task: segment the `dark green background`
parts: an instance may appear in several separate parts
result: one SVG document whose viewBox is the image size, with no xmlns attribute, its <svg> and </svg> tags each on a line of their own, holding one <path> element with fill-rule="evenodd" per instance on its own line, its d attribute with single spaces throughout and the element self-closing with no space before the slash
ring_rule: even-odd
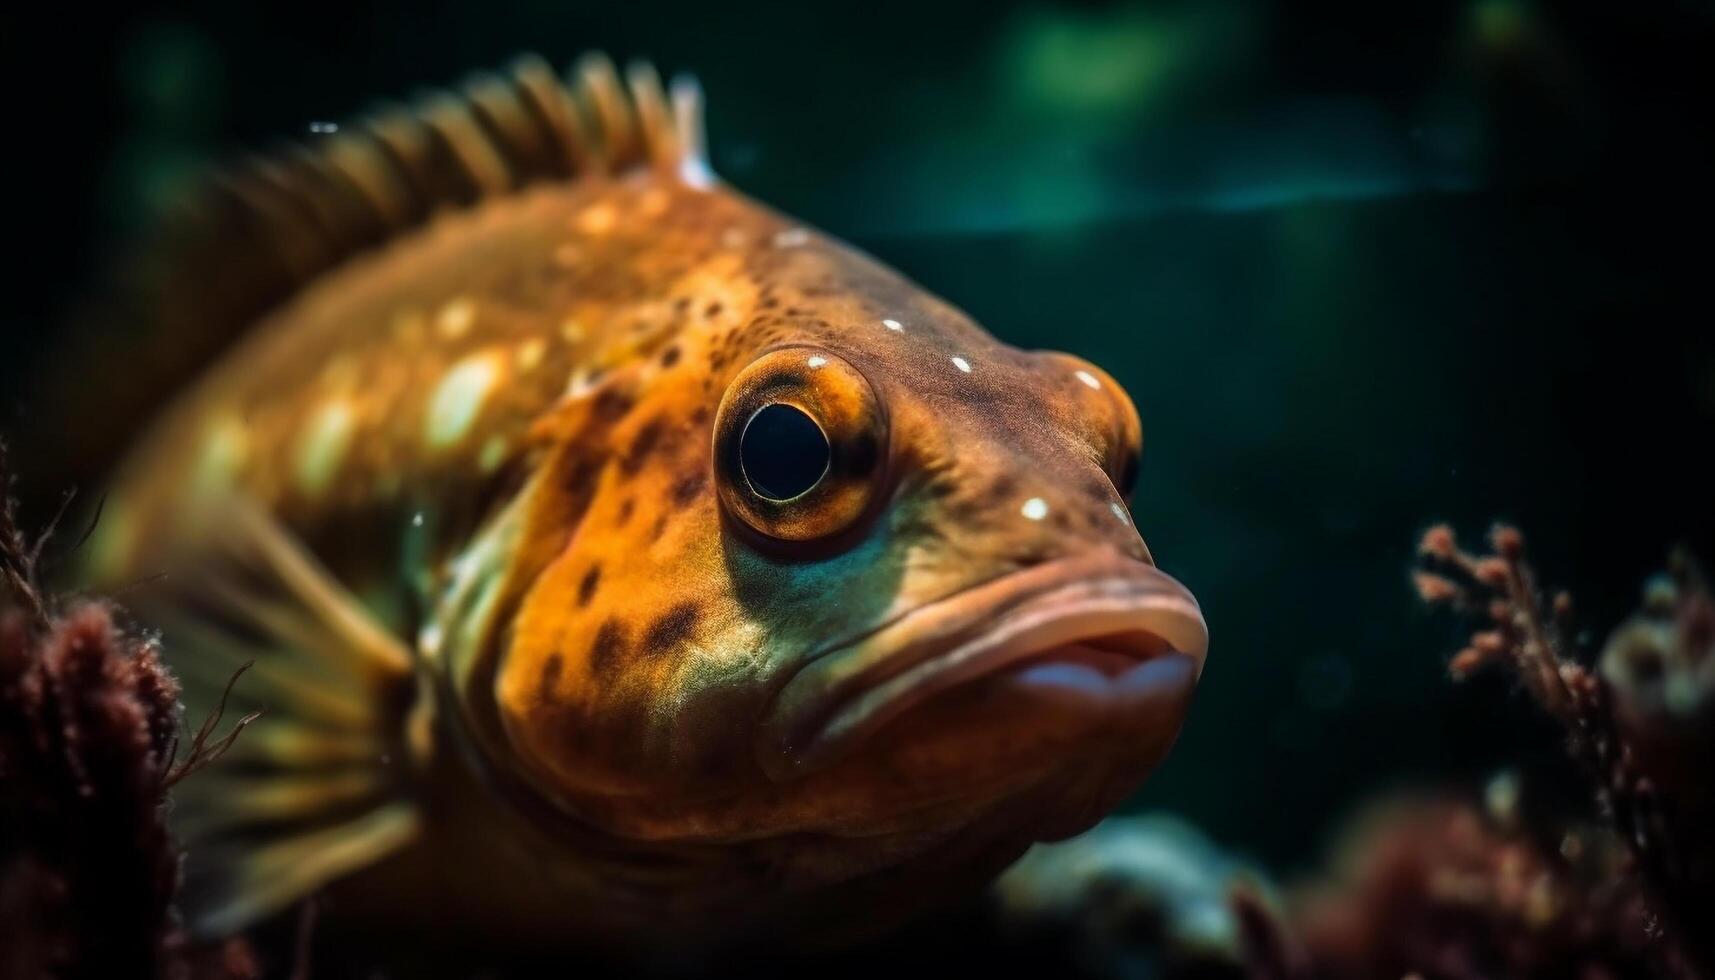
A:
<svg viewBox="0 0 1715 980">
<path fill-rule="evenodd" d="M 708 92 L 714 168 L 739 188 L 875 252 L 1018 344 L 1072 349 L 1108 367 L 1136 397 L 1148 434 L 1136 515 L 1158 559 L 1203 598 L 1214 641 L 1200 700 L 1181 745 L 1134 806 L 1171 808 L 1282 869 L 1312 861 L 1334 820 L 1371 794 L 1410 784 L 1473 786 L 1506 760 L 1552 761 L 1554 741 L 1501 681 L 1453 689 L 1441 667 L 1457 629 L 1416 609 L 1406 581 L 1416 533 L 1435 518 L 1477 533 L 1496 515 L 1521 522 L 1549 580 L 1577 588 L 1596 637 L 1631 606 L 1637 585 L 1677 539 L 1709 551 L 1715 532 L 1707 458 L 1715 382 L 1710 306 L 1715 11 L 1706 2 L 1618 2 L 1041 4 L 589 5 L 480 3 L 140 4 L 125 12 L 40 3 L 2 13 L 6 91 L 3 424 L 10 429 L 79 424 L 77 415 L 47 419 L 24 382 L 62 339 L 56 324 L 106 253 L 205 161 L 358 112 L 377 96 L 401 96 L 533 49 L 562 64 L 591 47 L 698 73 Z M 39 513 L 58 488 L 35 483 L 31 508 Z"/>
</svg>

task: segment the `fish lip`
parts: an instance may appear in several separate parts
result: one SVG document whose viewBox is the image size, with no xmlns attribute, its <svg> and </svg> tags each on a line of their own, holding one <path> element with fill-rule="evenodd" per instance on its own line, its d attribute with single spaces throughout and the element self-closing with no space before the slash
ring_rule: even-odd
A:
<svg viewBox="0 0 1715 980">
<path fill-rule="evenodd" d="M 1105 652 L 1132 659 L 1132 667 L 1172 653 L 1192 658 L 1191 684 L 1200 676 L 1208 647 L 1207 627 L 1195 597 L 1184 585 L 1151 564 L 1113 551 L 1051 561 L 971 587 L 912 610 L 863 635 L 821 651 L 794 673 L 777 693 L 759 729 L 758 754 L 763 770 L 777 782 L 803 776 L 838 762 L 887 723 L 932 695 L 1046 655 L 1098 641 Z"/>
</svg>

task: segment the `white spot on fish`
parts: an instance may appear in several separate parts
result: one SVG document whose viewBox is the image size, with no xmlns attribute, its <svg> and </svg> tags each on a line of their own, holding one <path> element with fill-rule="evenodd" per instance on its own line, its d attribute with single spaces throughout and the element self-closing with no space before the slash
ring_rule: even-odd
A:
<svg viewBox="0 0 1715 980">
<path fill-rule="evenodd" d="M 478 467 L 481 472 L 490 473 L 499 468 L 506 458 L 507 446 L 505 438 L 499 435 L 495 435 L 486 440 L 479 453 L 478 460 Z"/>
<path fill-rule="evenodd" d="M 337 123 L 322 121 L 313 121 L 309 123 L 308 128 L 311 133 L 322 134 L 330 134 L 338 132 L 339 127 Z"/>
<path fill-rule="evenodd" d="M 1124 505 L 1118 502 L 1110 502 L 1109 507 L 1116 518 L 1123 524 L 1131 527 L 1132 521 L 1127 510 Z"/>
<path fill-rule="evenodd" d="M 1032 521 L 1039 521 L 1046 517 L 1049 511 L 1049 505 L 1043 498 L 1034 497 L 1025 501 L 1020 510 L 1021 515 Z"/>
<path fill-rule="evenodd" d="M 614 208 L 608 203 L 590 205 L 576 216 L 576 227 L 586 235 L 603 235 L 612 230 L 617 221 L 617 215 Z"/>
<path fill-rule="evenodd" d="M 972 372 L 972 366 L 966 359 L 960 356 L 953 356 L 950 361 L 960 372 L 968 374 Z"/>
<path fill-rule="evenodd" d="M 430 447 L 440 448 L 455 444 L 465 436 L 479 415 L 484 403 L 499 377 L 499 368 L 493 354 L 482 354 L 466 358 L 452 367 L 442 379 L 430 399 L 425 419 L 424 439 Z"/>
<path fill-rule="evenodd" d="M 296 480 L 300 489 L 307 494 L 315 495 L 325 490 L 337 473 L 350 442 L 355 420 L 351 405 L 342 399 L 326 403 L 317 411 L 304 435 L 297 456 Z"/>
<path fill-rule="evenodd" d="M 1097 390 L 1101 387 L 1100 382 L 1095 376 L 1088 371 L 1080 369 L 1075 372 L 1076 378 L 1092 390 Z"/>
<path fill-rule="evenodd" d="M 806 362 L 809 367 L 813 369 L 818 369 L 827 363 L 827 359 L 820 355 L 813 355 L 808 358 Z"/>
<path fill-rule="evenodd" d="M 531 338 L 520 344 L 515 351 L 515 365 L 521 371 L 529 371 L 540 364 L 546 352 L 546 342 L 540 338 Z"/>
<path fill-rule="evenodd" d="M 429 621 L 421 630 L 419 634 L 419 649 L 427 657 L 432 659 L 439 654 L 444 640 L 444 633 L 439 623 Z"/>
<path fill-rule="evenodd" d="M 462 297 L 450 301 L 439 310 L 436 319 L 436 326 L 442 336 L 450 340 L 459 338 L 466 334 L 474 322 L 476 312 L 474 303 L 467 298 Z"/>
<path fill-rule="evenodd" d="M 566 399 L 578 399 L 584 397 L 597 387 L 602 376 L 600 372 L 592 368 L 580 368 L 572 372 L 568 380 L 567 386 L 562 397 Z"/>
<path fill-rule="evenodd" d="M 411 525 L 415 528 L 420 528 L 424 526 L 425 520 L 425 515 L 421 510 L 414 513 L 411 519 Z"/>
<path fill-rule="evenodd" d="M 568 316 L 560 322 L 560 335 L 567 343 L 577 343 L 585 339 L 586 333 L 583 323 L 576 317 Z"/>
<path fill-rule="evenodd" d="M 246 432 L 241 422 L 231 417 L 215 421 L 206 435 L 195 471 L 194 484 L 199 491 L 209 492 L 218 490 L 226 486 L 242 462 L 247 446 Z"/>
<path fill-rule="evenodd" d="M 903 332 L 903 326 L 899 321 L 889 318 L 881 321 L 884 326 L 891 331 L 898 332 Z"/>
<path fill-rule="evenodd" d="M 798 227 L 777 232 L 773 238 L 774 245 L 778 248 L 794 248 L 806 244 L 809 240 L 809 233 L 805 230 Z"/>
</svg>

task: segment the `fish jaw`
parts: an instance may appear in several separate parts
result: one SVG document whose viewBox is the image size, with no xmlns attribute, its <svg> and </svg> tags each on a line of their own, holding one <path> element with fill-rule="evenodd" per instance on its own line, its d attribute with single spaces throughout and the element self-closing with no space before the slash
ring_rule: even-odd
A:
<svg viewBox="0 0 1715 980">
<path fill-rule="evenodd" d="M 758 760 L 771 779 L 786 781 L 834 766 L 902 727 L 938 739 L 933 709 L 945 706 L 949 725 L 1040 730 L 1044 746 L 1065 746 L 1086 739 L 1111 739 L 1137 727 L 1178 729 L 1206 656 L 1209 635 L 1198 605 L 1190 590 L 1152 565 L 1111 551 L 1049 562 L 976 586 L 908 613 L 852 642 L 813 655 L 781 688 L 759 733 Z M 1019 758 L 1020 767 L 1053 760 Z"/>
</svg>

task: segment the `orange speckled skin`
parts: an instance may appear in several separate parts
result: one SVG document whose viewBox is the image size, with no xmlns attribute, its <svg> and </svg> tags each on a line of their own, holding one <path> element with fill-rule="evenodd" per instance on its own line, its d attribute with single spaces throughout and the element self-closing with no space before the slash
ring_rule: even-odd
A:
<svg viewBox="0 0 1715 980">
<path fill-rule="evenodd" d="M 516 523 L 486 613 L 442 649 L 423 650 L 427 670 L 449 680 L 434 713 L 444 736 L 432 768 L 456 767 L 448 743 L 468 745 L 471 771 L 495 791 L 432 797 L 427 850 L 472 866 L 438 873 L 475 895 L 509 846 L 527 838 L 530 865 L 565 868 L 566 894 L 628 882 L 642 906 L 773 914 L 790 907 L 838 909 L 866 897 L 992 871 L 1037 839 L 1086 827 L 1158 761 L 1182 722 L 1182 706 L 1118 734 L 1030 713 L 1007 688 L 976 687 L 901 719 L 845 755 L 798 771 L 770 714 L 781 691 L 812 659 L 917 609 L 1054 559 L 1094 553 L 1149 560 L 1115 486 L 1134 463 L 1141 432 L 1133 406 L 1105 373 L 1066 355 L 1022 352 L 996 341 L 964 315 L 864 256 L 728 192 L 646 174 L 541 187 L 455 215 L 323 277 L 268 320 L 172 411 L 125 472 L 103 553 L 109 580 L 146 574 L 156 553 L 195 523 L 197 493 L 238 491 L 274 514 L 383 620 L 421 647 L 412 605 L 434 604 L 470 542 L 504 512 Z M 848 486 L 834 533 L 786 543 L 761 535 L 722 506 L 719 420 L 732 383 L 764 353 L 783 349 L 836 362 L 781 383 L 858 418 L 874 402 L 877 476 Z M 404 544 L 419 513 L 430 541 L 417 560 Z"/>
</svg>

